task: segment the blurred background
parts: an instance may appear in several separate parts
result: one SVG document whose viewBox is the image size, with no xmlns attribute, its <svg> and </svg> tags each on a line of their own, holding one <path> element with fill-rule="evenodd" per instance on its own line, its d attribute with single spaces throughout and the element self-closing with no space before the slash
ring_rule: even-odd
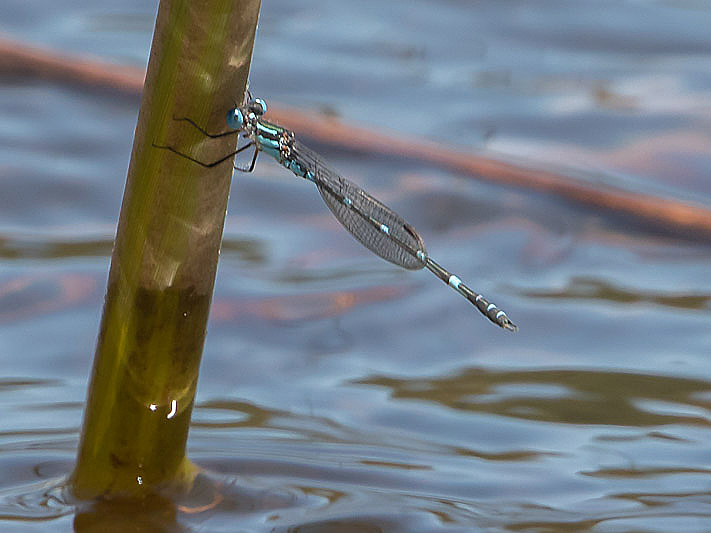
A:
<svg viewBox="0 0 711 533">
<path fill-rule="evenodd" d="M 264 157 L 252 174 L 235 174 L 189 446 L 190 457 L 225 484 L 224 502 L 205 513 L 179 511 L 156 531 L 422 531 L 707 531 L 711 512 L 711 377 L 710 354 L 711 234 L 668 218 L 660 221 L 537 188 L 495 182 L 424 161 L 331 144 L 297 130 L 335 168 L 401 214 L 422 233 L 431 256 L 504 309 L 521 330 L 514 335 L 495 327 L 428 272 L 406 272 L 373 256 L 339 227 L 314 188 Z M 524 169 L 552 171 L 574 185 L 662 200 L 672 208 L 693 204 L 700 217 L 711 217 L 711 3 L 691 0 L 365 1 L 264 0 L 254 53 L 250 89 L 278 109 L 288 107 L 397 138 L 432 141 L 442 148 L 496 159 Z M 0 68 L 0 446 L 0 530 L 59 531 L 84 530 L 56 487 L 72 468 L 140 97 L 139 92 L 52 80 Z M 0 38 L 140 70 L 147 64 L 157 3 L 136 0 L 27 2 L 0 0 Z"/>
</svg>

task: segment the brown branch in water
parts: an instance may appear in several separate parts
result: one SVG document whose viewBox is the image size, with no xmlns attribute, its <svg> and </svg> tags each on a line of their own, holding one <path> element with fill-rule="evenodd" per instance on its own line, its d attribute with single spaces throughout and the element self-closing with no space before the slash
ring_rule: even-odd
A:
<svg viewBox="0 0 711 533">
<path fill-rule="evenodd" d="M 563 174 L 535 168 L 519 166 L 492 158 L 460 152 L 435 143 L 412 139 L 397 138 L 367 129 L 344 125 L 335 121 L 297 111 L 270 107 L 271 117 L 296 131 L 308 132 L 310 137 L 329 144 L 385 155 L 404 157 L 430 163 L 476 177 L 481 180 L 499 184 L 547 192 L 587 206 L 630 215 L 650 222 L 667 226 L 674 231 L 688 232 L 695 239 L 711 239 L 711 210 L 706 208 L 667 198 L 626 191 L 606 185 L 580 182 Z"/>
<path fill-rule="evenodd" d="M 695 240 L 711 240 L 711 209 L 674 199 L 632 192 L 601 184 L 591 184 L 575 180 L 562 173 L 516 165 L 489 157 L 461 152 L 435 143 L 392 136 L 366 129 L 347 125 L 334 120 L 277 106 L 270 106 L 270 118 L 313 139 L 327 144 L 392 156 L 404 157 L 433 164 L 495 183 L 545 192 L 593 208 L 625 215 Z M 139 69 L 63 54 L 0 38 L 0 74 L 36 77 L 62 83 L 122 92 L 128 95 L 139 95 L 143 86 L 144 72 Z"/>
<path fill-rule="evenodd" d="M 36 78 L 77 86 L 113 90 L 132 96 L 140 96 L 144 84 L 145 70 L 138 68 L 112 64 L 104 61 L 65 54 L 60 54 L 48 49 L 28 45 L 0 37 L 0 75 Z"/>
</svg>

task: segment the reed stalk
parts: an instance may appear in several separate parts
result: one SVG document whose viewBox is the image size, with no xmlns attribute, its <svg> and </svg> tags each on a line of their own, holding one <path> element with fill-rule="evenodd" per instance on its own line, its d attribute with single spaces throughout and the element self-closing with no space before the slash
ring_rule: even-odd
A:
<svg viewBox="0 0 711 533">
<path fill-rule="evenodd" d="M 260 0 L 164 0 L 160 2 L 114 249 L 75 469 L 69 483 L 77 498 L 141 497 L 165 488 L 188 490 L 197 470 L 186 457 L 186 445 L 217 264 L 232 171 L 229 161 L 209 170 L 167 151 L 155 148 L 153 144 L 167 144 L 208 161 L 235 148 L 236 136 L 208 140 L 185 122 L 172 119 L 187 116 L 212 131 L 225 131 L 225 112 L 242 98 L 246 87 L 260 4 Z"/>
</svg>

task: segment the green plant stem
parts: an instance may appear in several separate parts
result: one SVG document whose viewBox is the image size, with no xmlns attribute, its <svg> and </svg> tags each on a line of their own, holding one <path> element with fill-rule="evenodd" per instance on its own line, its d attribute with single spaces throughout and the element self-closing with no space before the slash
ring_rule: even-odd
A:
<svg viewBox="0 0 711 533">
<path fill-rule="evenodd" d="M 188 125 L 172 118 L 188 116 L 212 131 L 224 131 L 226 111 L 242 98 L 246 86 L 259 9 L 260 0 L 162 0 L 159 8 L 113 256 L 76 465 L 70 481 L 75 496 L 82 499 L 101 497 L 140 497 L 165 488 L 187 490 L 196 472 L 186 456 L 186 445 L 224 221 L 232 169 L 229 161 L 209 170 L 152 145 L 167 144 L 206 160 L 234 149 L 236 136 L 208 140 Z"/>
</svg>

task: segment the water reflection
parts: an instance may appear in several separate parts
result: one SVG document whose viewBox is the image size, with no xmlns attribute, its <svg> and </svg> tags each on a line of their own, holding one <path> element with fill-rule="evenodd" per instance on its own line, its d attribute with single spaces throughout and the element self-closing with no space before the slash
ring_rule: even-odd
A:
<svg viewBox="0 0 711 533">
<path fill-rule="evenodd" d="M 608 371 L 580 370 L 545 370 L 499 371 L 482 368 L 464 370 L 452 376 L 424 379 L 400 379 L 383 376 L 373 376 L 354 382 L 359 384 L 384 386 L 390 389 L 394 398 L 423 400 L 458 410 L 547 422 L 570 424 L 600 424 L 639 427 L 677 424 L 708 426 L 711 414 L 711 400 L 705 399 L 711 391 L 711 382 L 678 377 Z"/>
<path fill-rule="evenodd" d="M 515 338 L 503 339 L 486 324 L 474 325 L 471 311 L 426 276 L 400 274 L 368 258 L 333 221 L 310 189 L 264 162 L 253 175 L 235 177 L 196 411 L 189 441 L 190 457 L 205 470 L 190 496 L 75 505 L 60 490 L 73 465 L 86 385 L 138 106 L 137 83 L 128 98 L 17 75 L 0 82 L 0 413 L 0 530 L 7 531 L 355 532 L 588 531 L 706 531 L 711 520 L 709 327 L 705 323 L 710 304 L 708 233 L 670 230 L 666 223 L 615 215 L 615 207 L 562 202 L 546 193 L 485 184 L 445 170 L 434 158 L 378 156 L 378 149 L 318 147 L 334 167 L 392 205 L 422 231 L 434 255 L 481 289 L 504 287 L 499 304 L 526 322 Z M 593 189 L 600 185 L 709 205 L 709 3 L 689 1 L 599 3 L 567 0 L 544 2 L 337 2 L 264 2 L 251 76 L 252 87 L 276 102 L 386 134 L 385 139 L 426 138 L 459 151 L 486 149 L 533 172 L 564 166 Z M 6 30 L 33 42 L 143 68 L 150 41 L 156 3 L 111 4 L 100 2 L 5 3 Z"/>
<path fill-rule="evenodd" d="M 608 280 L 584 277 L 573 277 L 568 282 L 568 286 L 559 290 L 537 291 L 527 291 L 526 295 L 531 298 L 605 300 L 613 302 L 626 304 L 651 303 L 667 307 L 676 308 L 702 310 L 709 310 L 711 306 L 711 295 L 701 292 L 685 294 L 653 293 L 648 289 L 636 291 L 618 286 Z"/>
</svg>

